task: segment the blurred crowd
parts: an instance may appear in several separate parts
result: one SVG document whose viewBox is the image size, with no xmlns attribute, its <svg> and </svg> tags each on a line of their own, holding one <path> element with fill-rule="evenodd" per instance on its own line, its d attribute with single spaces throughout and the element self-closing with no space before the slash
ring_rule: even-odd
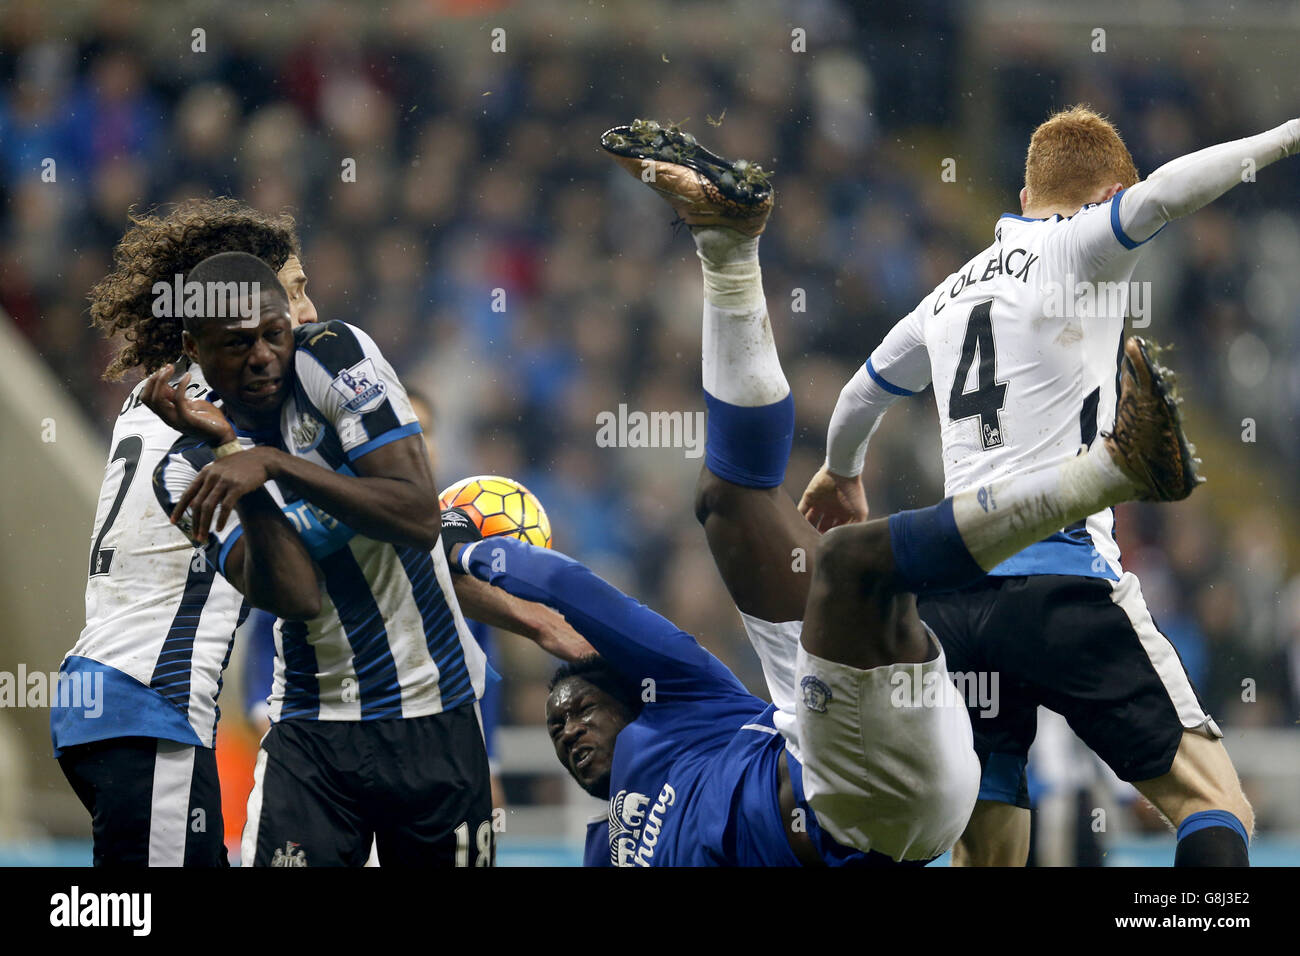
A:
<svg viewBox="0 0 1300 956">
<path fill-rule="evenodd" d="M 678 449 L 597 448 L 595 416 L 602 410 L 699 411 L 700 277 L 689 236 L 670 227 L 671 211 L 598 151 L 601 131 L 640 116 L 682 122 L 715 152 L 752 158 L 774 173 L 779 205 L 761 247 L 764 276 L 779 347 L 798 403 L 800 432 L 786 487 L 796 498 L 818 464 L 837 391 L 892 324 L 990 238 L 997 213 L 1014 211 L 1029 132 L 1055 107 L 1086 100 L 1115 119 L 1143 173 L 1184 152 L 1285 120 L 1241 98 L 1216 53 L 1173 47 L 1160 58 L 1069 63 L 1030 51 L 987 81 L 996 123 L 984 132 L 989 167 L 941 182 L 940 158 L 968 154 L 959 136 L 964 25 L 947 2 L 920 3 L 907 15 L 823 0 L 737 21 L 734 4 L 694 4 L 689 29 L 648 29 L 674 3 L 637 3 L 601 30 L 576 17 L 531 18 L 524 5 L 488 4 L 507 24 L 505 52 L 491 52 L 490 23 L 462 15 L 476 4 L 443 4 L 448 23 L 429 25 L 417 4 L 396 4 L 383 17 L 334 3 L 299 11 L 286 31 L 240 13 L 204 17 L 206 51 L 196 54 L 185 19 L 161 27 L 151 5 L 104 4 L 70 29 L 45 6 L 20 3 L 0 13 L 0 302 L 106 438 L 129 383 L 100 380 L 114 347 L 88 328 L 86 290 L 106 272 L 129 211 L 197 195 L 232 195 L 270 211 L 290 207 L 300 222 L 309 290 L 320 315 L 365 327 L 408 381 L 437 403 L 442 485 L 471 473 L 511 474 L 532 488 L 550 510 L 557 547 L 576 555 L 697 635 L 758 691 L 763 682 L 692 517 L 691 493 L 701 462 Z M 1295 437 L 1300 398 L 1300 224 L 1295 167 L 1271 169 L 1154 243 L 1141 276 L 1155 282 L 1159 338 L 1171 339 L 1205 421 L 1260 474 L 1300 476 Z M 1297 530 L 1272 516 L 1281 499 L 1227 514 L 1211 488 L 1176 508 L 1121 508 L 1118 522 L 1127 565 L 1141 576 L 1156 619 L 1177 644 L 1211 711 L 1226 725 L 1293 725 L 1300 707 L 1300 578 L 1286 560 Z M 877 437 L 866 480 L 874 514 L 934 501 L 943 489 L 932 400 L 929 396 L 894 407 Z M 507 685 L 506 721 L 539 722 L 543 673 L 539 666 Z M 810 53 L 791 52 L 791 27 L 803 23 Z M 1256 443 L 1237 444 L 1244 417 L 1257 421 Z M 45 157 L 56 160 L 55 182 L 41 179 Z"/>
</svg>

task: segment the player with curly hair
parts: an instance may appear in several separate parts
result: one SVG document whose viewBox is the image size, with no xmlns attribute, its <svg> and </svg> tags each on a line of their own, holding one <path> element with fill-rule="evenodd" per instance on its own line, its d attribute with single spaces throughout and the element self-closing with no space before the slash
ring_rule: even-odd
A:
<svg viewBox="0 0 1300 956">
<path fill-rule="evenodd" d="M 226 857 L 214 745 L 219 690 L 235 632 L 249 611 L 240 594 L 176 533 L 155 499 L 148 477 L 179 435 L 140 403 L 141 382 L 126 400 L 115 425 L 92 532 L 86 597 L 87 625 L 60 667 L 62 693 L 50 716 L 54 749 L 65 774 L 93 819 L 94 865 L 225 865 Z M 307 296 L 294 220 L 288 215 L 271 216 L 230 198 L 194 200 L 136 216 L 114 251 L 115 268 L 90 292 L 92 324 L 124 342 L 104 375 L 113 380 L 140 369 L 146 375 L 169 363 L 182 364 L 182 318 L 158 307 L 155 285 L 186 276 L 199 262 L 223 251 L 248 251 L 266 262 L 289 292 L 295 322 L 315 322 L 315 310 Z M 210 390 L 195 366 L 187 389 L 193 397 L 206 396 Z"/>
<path fill-rule="evenodd" d="M 177 317 L 154 316 L 154 284 L 172 281 L 175 274 L 185 274 L 204 259 L 224 251 L 244 251 L 259 257 L 275 271 L 288 292 L 295 325 L 315 321 L 315 310 L 305 293 L 306 277 L 301 264 L 300 243 L 293 218 L 286 214 L 270 216 L 229 197 L 182 202 L 164 215 L 158 210 L 130 216 L 131 226 L 114 249 L 115 268 L 90 290 L 92 324 L 110 337 L 121 335 L 124 343 L 103 376 L 113 381 L 138 368 L 147 375 L 181 356 L 182 325 Z"/>
<path fill-rule="evenodd" d="M 218 693 L 235 632 L 250 614 L 260 614 L 170 524 L 147 479 L 180 435 L 141 403 L 142 382 L 125 402 L 116 424 L 94 527 L 87 598 L 87 625 L 62 667 L 69 693 L 51 717 L 55 752 L 68 779 L 93 817 L 96 865 L 224 865 L 226 861 L 214 745 Z M 140 369 L 147 376 L 173 364 L 172 386 L 189 377 L 184 394 L 190 399 L 216 398 L 199 368 L 183 356 L 183 317 L 162 307 L 154 286 L 187 279 L 200 262 L 222 252 L 247 252 L 268 265 L 287 294 L 293 327 L 316 323 L 316 310 L 307 296 L 294 221 L 289 215 L 269 216 L 230 198 L 191 200 L 166 211 L 138 215 L 114 251 L 115 269 L 91 290 L 93 325 L 124 342 L 104 376 L 113 380 Z M 591 650 L 554 611 L 522 602 L 477 581 L 458 579 L 455 590 L 466 611 L 486 623 L 509 628 L 566 660 Z"/>
</svg>

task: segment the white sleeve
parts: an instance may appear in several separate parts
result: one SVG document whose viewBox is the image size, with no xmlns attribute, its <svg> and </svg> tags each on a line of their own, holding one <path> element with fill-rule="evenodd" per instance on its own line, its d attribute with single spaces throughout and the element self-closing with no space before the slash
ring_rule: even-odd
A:
<svg viewBox="0 0 1300 956">
<path fill-rule="evenodd" d="M 921 312 L 919 307 L 893 327 L 866 362 L 843 388 L 832 415 L 828 431 L 826 467 L 834 474 L 846 477 L 857 476 L 862 471 L 869 442 L 884 412 L 898 397 L 914 395 L 928 385 L 931 377 L 929 355 L 925 345 Z"/>
<path fill-rule="evenodd" d="M 1150 238 L 1166 223 L 1195 212 L 1243 181 L 1243 173 L 1260 169 L 1300 150 L 1300 119 L 1293 119 L 1274 129 L 1249 137 L 1213 146 L 1175 159 L 1156 170 L 1145 180 L 1122 192 L 1122 203 L 1117 195 L 1117 236 L 1135 244 Z"/>
<path fill-rule="evenodd" d="M 1251 160 L 1256 170 L 1300 149 L 1300 120 L 1294 120 L 1265 133 L 1204 149 L 1169 162 L 1132 187 L 1120 190 L 1110 201 L 1086 207 L 1050 234 L 1043 253 L 1052 257 L 1056 269 L 1063 275 L 1087 276 L 1123 255 L 1132 255 L 1172 220 L 1195 212 L 1243 180 L 1244 161 Z"/>
</svg>

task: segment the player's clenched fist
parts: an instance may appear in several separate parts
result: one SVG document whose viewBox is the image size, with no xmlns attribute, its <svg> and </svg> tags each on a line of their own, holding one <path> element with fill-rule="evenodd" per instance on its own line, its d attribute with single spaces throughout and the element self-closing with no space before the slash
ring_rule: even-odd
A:
<svg viewBox="0 0 1300 956">
<path fill-rule="evenodd" d="M 219 445 L 235 440 L 236 436 L 233 427 L 220 409 L 209 401 L 188 398 L 185 393 L 191 377 L 188 372 L 173 386 L 168 383 L 174 371 L 174 365 L 168 364 L 157 370 L 146 382 L 140 395 L 141 401 L 170 427 L 186 435 Z"/>
<path fill-rule="evenodd" d="M 812 479 L 802 495 L 798 507 L 801 514 L 819 531 L 825 532 L 841 524 L 865 521 L 868 515 L 868 507 L 860 476 L 848 477 L 835 475 L 824 465 Z"/>
<path fill-rule="evenodd" d="M 254 447 L 209 464 L 202 469 L 178 501 L 171 515 L 172 523 L 179 523 L 187 507 L 191 508 L 194 521 L 194 537 L 197 543 L 205 542 L 214 514 L 217 518 L 216 531 L 221 532 L 236 504 L 243 496 L 262 487 L 271 478 L 266 453 L 271 450 L 264 447 Z"/>
</svg>

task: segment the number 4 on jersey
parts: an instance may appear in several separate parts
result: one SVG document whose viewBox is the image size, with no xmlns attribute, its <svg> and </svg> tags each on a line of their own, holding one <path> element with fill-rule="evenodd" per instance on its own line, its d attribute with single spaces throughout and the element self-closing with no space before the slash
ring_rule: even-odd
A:
<svg viewBox="0 0 1300 956">
<path fill-rule="evenodd" d="M 976 305 L 971 311 L 949 399 L 949 417 L 952 422 L 978 416 L 983 450 L 1001 447 L 1003 443 L 1000 412 L 1004 406 L 1007 383 L 996 381 L 996 357 L 991 318 L 992 300 L 987 300 Z M 976 388 L 972 391 L 963 391 L 977 354 Z"/>
</svg>

